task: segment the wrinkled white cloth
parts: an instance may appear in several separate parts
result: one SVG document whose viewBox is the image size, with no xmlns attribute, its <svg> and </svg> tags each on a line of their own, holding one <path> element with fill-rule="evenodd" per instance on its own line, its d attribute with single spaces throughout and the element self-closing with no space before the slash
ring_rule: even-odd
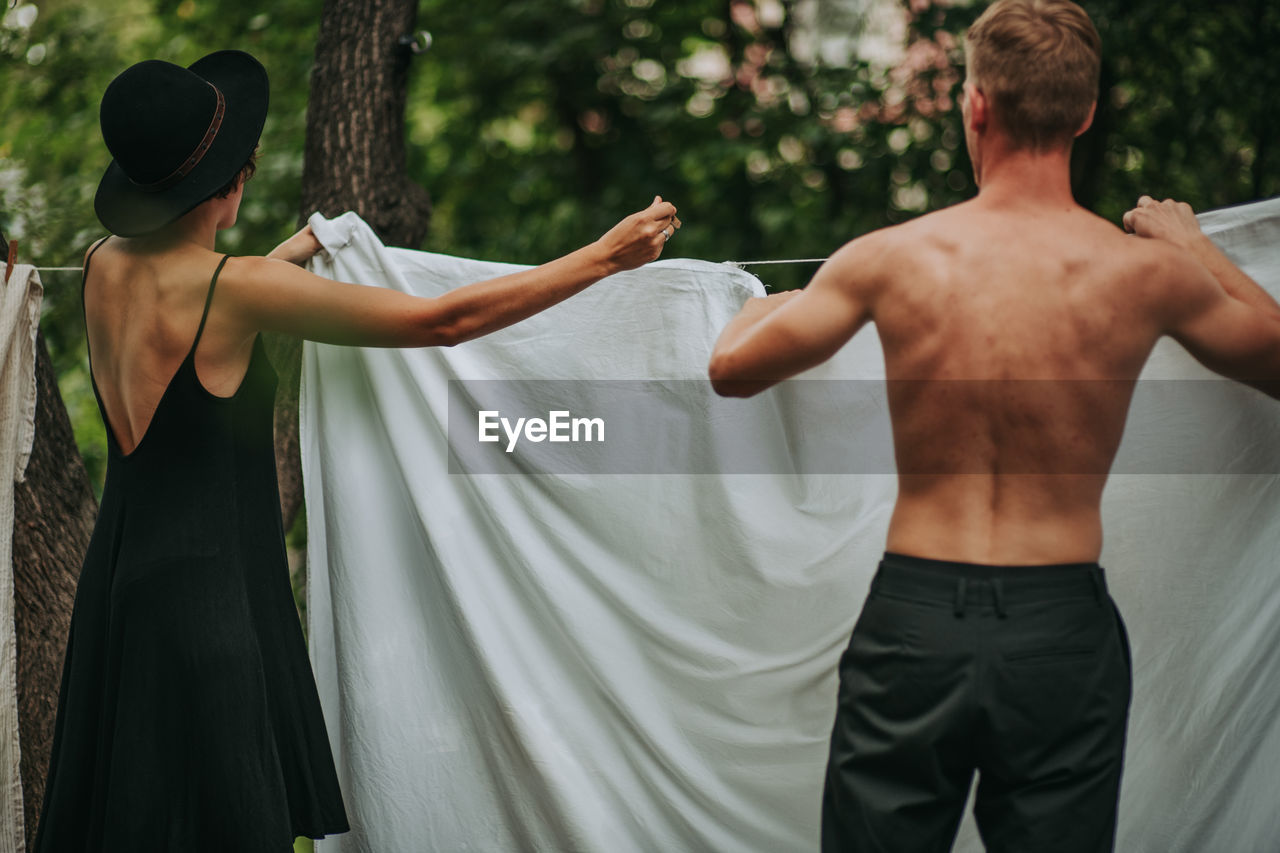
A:
<svg viewBox="0 0 1280 853">
<path fill-rule="evenodd" d="M 15 264 L 7 283 L 0 283 L 0 853 L 19 853 L 26 850 L 21 777 L 17 695 L 17 672 L 12 551 L 15 482 L 22 482 L 33 442 L 36 400 L 35 349 L 43 290 L 38 273 L 32 265 Z"/>
<path fill-rule="evenodd" d="M 309 644 L 353 830 L 317 844 L 320 851 L 726 851 L 816 851 L 822 782 L 836 693 L 836 668 L 880 555 L 897 484 L 884 465 L 888 416 L 875 394 L 823 396 L 820 383 L 788 382 L 752 400 L 708 403 L 704 374 L 713 340 L 746 297 L 764 292 L 755 278 L 727 265 L 672 259 L 614 277 L 529 320 L 480 340 L 447 349 L 387 350 L 305 346 L 302 433 L 310 559 Z M 1247 388 L 1189 381 L 1209 375 L 1167 341 L 1152 356 L 1150 401 L 1134 408 L 1116 471 L 1105 497 L 1108 579 L 1131 630 L 1136 677 L 1118 849 L 1128 851 L 1264 851 L 1280 834 L 1274 795 L 1280 775 L 1280 464 L 1280 405 Z M 466 379 L 553 380 L 556 405 L 583 414 L 607 402 L 608 380 L 681 380 L 658 387 L 642 428 L 679 439 L 657 444 L 656 470 L 712 473 L 591 473 L 596 448 L 581 444 L 582 471 L 537 444 L 504 474 L 477 474 L 457 457 L 477 426 L 457 417 L 456 393 L 480 406 L 489 386 Z M 334 278 L 432 296 L 518 267 L 383 247 L 356 216 L 311 220 L 325 251 L 312 268 Z M 1205 228 L 1274 293 L 1280 290 L 1280 202 L 1208 214 Z M 882 380 L 884 362 L 872 327 L 806 379 Z M 809 450 L 824 440 L 871 448 L 861 475 L 827 473 Z M 1187 440 L 1205 447 L 1205 400 L 1213 401 L 1209 462 L 1182 468 Z M 745 436 L 769 473 L 732 473 Z M 968 817 L 955 849 L 981 850 Z"/>
</svg>

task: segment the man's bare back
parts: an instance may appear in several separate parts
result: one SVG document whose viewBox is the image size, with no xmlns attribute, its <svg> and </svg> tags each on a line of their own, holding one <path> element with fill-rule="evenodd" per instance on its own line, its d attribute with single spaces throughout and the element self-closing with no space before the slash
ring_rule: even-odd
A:
<svg viewBox="0 0 1280 853">
<path fill-rule="evenodd" d="M 889 551 L 1001 565 L 1095 561 L 1101 550 L 1100 500 L 1108 469 L 1120 442 L 1134 381 L 1163 329 L 1154 308 L 1162 277 L 1172 268 L 1156 244 L 1135 239 L 1081 208 L 1046 211 L 1033 205 L 996 209 L 975 200 L 882 232 L 889 279 L 868 307 L 884 349 L 900 489 L 886 544 Z"/>
<path fill-rule="evenodd" d="M 874 321 L 884 349 L 900 492 L 888 533 L 887 550 L 938 559 L 1005 566 L 1097 561 L 1102 545 L 1100 502 L 1110 465 L 1118 448 L 1136 378 L 1159 337 L 1171 334 L 1211 369 L 1277 393 L 1264 377 L 1280 374 L 1280 354 L 1273 353 L 1280 315 L 1270 297 L 1211 248 L 1198 252 L 1182 248 L 1200 235 L 1190 211 L 1145 200 L 1139 233 L 1167 239 L 1138 239 L 1072 203 L 1062 179 L 1057 192 L 1019 194 L 1020 171 L 1033 178 L 1045 165 L 1015 160 L 990 189 L 971 201 L 856 239 L 834 254 L 805 291 L 755 300 L 725 330 L 712 361 L 712 380 L 722 393 L 749 395 L 828 358 L 865 322 Z"/>
</svg>

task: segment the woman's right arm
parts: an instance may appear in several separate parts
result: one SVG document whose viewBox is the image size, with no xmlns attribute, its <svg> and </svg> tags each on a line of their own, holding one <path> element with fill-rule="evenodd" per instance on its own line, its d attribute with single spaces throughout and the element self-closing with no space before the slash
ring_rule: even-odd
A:
<svg viewBox="0 0 1280 853">
<path fill-rule="evenodd" d="M 226 310 L 233 312 L 249 329 L 277 331 L 325 343 L 386 347 L 449 346 L 479 337 L 525 319 L 577 293 L 606 276 L 656 260 L 670 232 L 679 226 L 674 206 L 657 198 L 649 207 L 621 221 L 595 242 L 542 266 L 460 287 L 434 298 L 417 297 L 384 288 L 338 282 L 315 275 L 282 258 L 298 261 L 299 250 L 288 241 L 266 258 L 236 258 L 223 269 L 218 292 Z"/>
</svg>

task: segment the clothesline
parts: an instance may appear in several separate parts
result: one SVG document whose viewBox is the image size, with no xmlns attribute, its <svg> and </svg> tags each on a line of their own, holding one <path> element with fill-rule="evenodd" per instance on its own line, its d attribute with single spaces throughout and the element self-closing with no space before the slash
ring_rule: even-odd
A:
<svg viewBox="0 0 1280 853">
<path fill-rule="evenodd" d="M 805 258 L 803 259 L 787 259 L 744 261 L 724 261 L 722 262 L 739 268 L 758 265 L 769 265 L 815 263 L 824 263 L 828 258 Z M 66 267 L 34 267 L 38 271 L 80 271 L 84 268 L 78 266 L 70 266 Z"/>
<path fill-rule="evenodd" d="M 789 259 L 769 260 L 747 261 L 724 261 L 723 263 L 729 264 L 739 268 L 756 265 L 794 264 L 807 263 L 824 263 L 828 258 L 809 258 L 807 259 Z"/>
</svg>

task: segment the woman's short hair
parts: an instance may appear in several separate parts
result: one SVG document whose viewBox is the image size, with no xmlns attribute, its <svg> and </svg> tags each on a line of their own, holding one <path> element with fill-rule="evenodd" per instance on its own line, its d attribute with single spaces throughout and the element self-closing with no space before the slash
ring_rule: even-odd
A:
<svg viewBox="0 0 1280 853">
<path fill-rule="evenodd" d="M 966 55 L 969 80 L 986 95 L 993 107 L 993 120 L 1017 147 L 1041 150 L 1068 145 L 1084 124 L 1098 95 L 1101 40 L 1087 13 L 1071 0 L 996 0 L 969 29 L 966 38 Z"/>
<path fill-rule="evenodd" d="M 252 178 L 256 171 L 256 164 L 259 148 L 255 146 L 248 159 L 230 180 L 206 199 L 220 198 L 226 198 L 241 184 Z"/>
</svg>

